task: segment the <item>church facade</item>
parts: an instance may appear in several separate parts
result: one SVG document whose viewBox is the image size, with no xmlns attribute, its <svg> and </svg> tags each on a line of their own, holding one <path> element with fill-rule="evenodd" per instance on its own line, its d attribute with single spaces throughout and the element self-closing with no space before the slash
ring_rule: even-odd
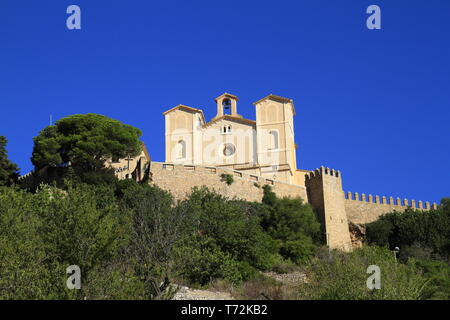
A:
<svg viewBox="0 0 450 320">
<path fill-rule="evenodd" d="M 216 116 L 207 122 L 202 110 L 182 105 L 177 106 L 163 113 L 165 117 L 165 128 L 166 162 L 180 164 L 224 167 L 236 169 L 249 173 L 292 184 L 304 185 L 304 179 L 305 171 L 297 170 L 294 124 L 295 109 L 292 99 L 284 98 L 272 94 L 254 103 L 256 120 L 245 119 L 238 112 L 238 97 L 227 92 L 215 99 L 217 110 Z"/>
<path fill-rule="evenodd" d="M 275 192 L 282 196 L 287 194 L 278 191 L 288 189 L 287 196 L 303 198 L 304 202 L 310 202 L 318 212 L 329 246 L 350 251 L 351 244 L 347 218 L 345 211 L 341 179 L 338 171 L 326 169 L 317 173 L 297 168 L 295 135 L 294 128 L 295 107 L 292 99 L 271 94 L 253 103 L 256 116 L 255 120 L 243 118 L 238 112 L 238 97 L 229 93 L 225 93 L 215 99 L 217 111 L 216 115 L 210 121 L 206 121 L 202 110 L 183 105 L 179 105 L 163 113 L 165 120 L 165 128 L 166 161 L 162 168 L 171 168 L 170 173 L 154 168 L 155 181 L 177 194 L 180 185 L 192 186 L 189 181 L 195 180 L 193 175 L 184 177 L 182 170 L 174 170 L 171 165 L 187 167 L 203 167 L 228 169 L 230 173 L 242 180 L 247 177 L 256 181 L 274 185 L 276 181 Z M 202 179 L 197 183 L 227 192 L 213 180 L 209 180 L 202 171 Z M 239 196 L 248 199 L 255 199 L 246 190 L 260 195 L 260 190 L 256 190 L 249 185 L 238 192 Z M 174 180 L 181 175 L 182 179 Z M 159 179 L 162 174 L 165 179 Z M 197 175 L 201 172 L 197 169 Z"/>
</svg>

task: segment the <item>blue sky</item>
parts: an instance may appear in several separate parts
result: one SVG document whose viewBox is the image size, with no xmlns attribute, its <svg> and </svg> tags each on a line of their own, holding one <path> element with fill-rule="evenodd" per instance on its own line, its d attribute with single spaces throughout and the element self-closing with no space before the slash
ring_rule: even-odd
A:
<svg viewBox="0 0 450 320">
<path fill-rule="evenodd" d="M 301 169 L 314 169 L 322 165 L 341 170 L 346 191 L 439 202 L 442 197 L 450 195 L 450 136 L 449 129 L 450 107 L 450 1 L 373 0 L 257 1 L 164 1 L 132 0 L 128 1 L 80 0 L 0 0 L 0 134 L 8 137 L 10 158 L 20 166 L 22 173 L 31 170 L 32 138 L 49 123 L 50 113 L 55 120 L 76 113 L 100 113 L 140 128 L 144 133 L 142 138 L 155 161 L 164 161 L 164 124 L 162 112 L 178 104 L 182 104 L 203 109 L 208 120 L 215 114 L 214 98 L 226 91 L 239 96 L 238 111 L 246 117 L 254 118 L 253 102 L 271 93 L 294 99 L 296 109 L 295 130 L 298 146 L 297 161 Z M 72 4 L 80 5 L 82 13 L 82 30 L 71 31 L 66 28 L 66 8 Z M 368 30 L 366 8 L 373 3 L 381 7 L 382 30 Z"/>
</svg>

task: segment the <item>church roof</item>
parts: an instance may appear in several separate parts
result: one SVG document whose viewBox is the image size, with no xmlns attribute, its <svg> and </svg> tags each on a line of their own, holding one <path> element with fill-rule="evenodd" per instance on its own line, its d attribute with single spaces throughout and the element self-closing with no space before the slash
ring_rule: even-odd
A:
<svg viewBox="0 0 450 320">
<path fill-rule="evenodd" d="M 188 106 L 182 105 L 181 104 L 168 110 L 164 112 L 163 111 L 163 115 L 165 115 L 169 113 L 179 109 L 184 110 L 189 112 L 200 113 L 202 117 L 203 121 L 203 123 L 206 123 L 204 115 L 202 110 L 201 109 L 193 108 Z"/>
<path fill-rule="evenodd" d="M 272 100 L 277 102 L 286 103 L 291 103 L 292 107 L 293 115 L 297 114 L 295 112 L 294 104 L 292 99 L 279 96 L 273 94 L 269 94 L 269 95 L 253 103 L 253 105 L 255 105 L 263 101 L 268 100 Z"/>
<path fill-rule="evenodd" d="M 151 158 L 149 154 L 148 150 L 144 142 L 141 142 L 142 147 L 142 151 L 143 151 L 148 161 L 151 162 Z"/>
<path fill-rule="evenodd" d="M 237 117 L 229 115 L 223 115 L 223 116 L 216 118 L 203 125 L 204 128 L 213 124 L 219 121 L 223 120 L 227 120 L 231 121 L 244 123 L 246 124 L 255 125 L 256 123 L 256 121 L 248 119 L 243 118 L 241 117 Z"/>
<path fill-rule="evenodd" d="M 237 96 L 230 94 L 226 92 L 225 93 L 216 98 L 215 99 L 216 103 L 220 98 L 225 97 L 227 97 L 233 99 L 237 101 L 239 100 Z"/>
</svg>

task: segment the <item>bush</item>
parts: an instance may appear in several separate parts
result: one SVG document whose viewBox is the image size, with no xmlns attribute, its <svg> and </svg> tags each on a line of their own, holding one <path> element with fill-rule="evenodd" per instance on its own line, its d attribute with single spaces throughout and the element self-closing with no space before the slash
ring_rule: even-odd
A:
<svg viewBox="0 0 450 320">
<path fill-rule="evenodd" d="M 366 239 L 369 243 L 376 244 L 379 246 L 389 246 L 389 242 L 390 238 L 394 231 L 394 226 L 391 221 L 385 218 L 383 218 L 376 221 L 366 225 Z"/>
<path fill-rule="evenodd" d="M 350 253 L 332 251 L 331 259 L 327 253 L 323 253 L 311 261 L 306 268 L 307 282 L 300 287 L 300 294 L 303 298 L 310 299 L 333 300 L 414 300 L 426 298 L 427 286 L 428 281 L 421 269 L 413 263 L 404 264 L 395 262 L 392 252 L 387 249 L 373 246 L 367 246 Z M 366 283 L 367 279 L 370 275 L 365 272 L 370 265 L 377 265 L 381 271 L 381 289 L 368 290 Z"/>
<path fill-rule="evenodd" d="M 422 269 L 426 278 L 430 281 L 425 291 L 425 295 L 427 299 L 433 299 L 450 300 L 450 266 L 446 263 L 442 261 L 420 260 L 412 259 L 411 263 L 415 264 L 417 267 Z"/>
<path fill-rule="evenodd" d="M 89 291 L 89 283 L 95 282 L 94 270 L 110 265 L 118 256 L 120 249 L 126 244 L 127 217 L 118 210 L 111 189 L 104 188 L 100 190 L 93 187 L 79 185 L 76 189 L 71 187 L 66 191 L 50 187 L 42 187 L 34 194 L 14 189 L 0 189 L 0 196 L 0 265 L 0 298 L 11 299 L 67 299 L 88 297 L 84 294 Z M 83 290 L 67 290 L 66 285 L 66 268 L 71 265 L 77 265 L 81 268 Z"/>
<path fill-rule="evenodd" d="M 391 249 L 398 246 L 401 250 L 414 245 L 431 249 L 433 254 L 440 255 L 444 259 L 448 259 L 450 252 L 450 213 L 446 208 L 446 201 L 444 198 L 443 205 L 436 210 L 424 211 L 408 209 L 403 213 L 398 212 L 394 212 L 383 215 L 380 219 L 367 225 L 367 239 L 370 244 L 375 244 L 380 246 L 384 246 L 388 245 Z"/>
<path fill-rule="evenodd" d="M 312 257 L 315 252 L 317 247 L 313 243 L 311 239 L 305 235 L 299 235 L 299 239 L 295 240 L 288 240 L 280 246 L 280 254 L 284 257 L 289 259 L 293 262 L 297 264 L 303 263 L 308 261 Z"/>
<path fill-rule="evenodd" d="M 218 247 L 213 239 L 205 239 L 200 236 L 190 237 L 187 241 L 180 242 L 177 247 L 176 251 L 179 274 L 194 284 L 206 285 L 216 279 L 225 279 L 233 283 L 240 283 L 246 275 L 239 267 L 239 262 L 234 259 L 231 254 L 222 250 Z"/>
<path fill-rule="evenodd" d="M 203 188 L 202 189 L 194 188 L 188 199 L 178 205 L 184 207 L 188 216 L 184 231 L 184 236 L 177 244 L 177 259 L 182 275 L 197 283 L 204 284 L 210 280 L 222 277 L 234 282 L 239 282 L 249 278 L 254 273 L 254 269 L 268 269 L 277 261 L 276 255 L 277 249 L 275 241 L 262 230 L 258 216 L 252 214 L 238 201 L 230 201 L 220 195 Z M 194 268 L 194 261 L 203 266 L 202 268 Z"/>
<path fill-rule="evenodd" d="M 227 185 L 231 185 L 234 181 L 234 179 L 232 175 L 228 174 L 221 174 L 221 181 L 226 182 Z"/>
<path fill-rule="evenodd" d="M 320 244 L 321 238 L 320 225 L 314 212 L 309 204 L 304 204 L 302 199 L 278 198 L 267 184 L 264 188 L 263 204 L 256 207 L 261 219 L 261 224 L 265 231 L 274 239 L 278 242 L 279 252 L 285 259 L 289 259 L 297 264 L 306 261 L 313 256 L 316 248 L 316 244 Z"/>
<path fill-rule="evenodd" d="M 185 223 L 186 213 L 183 206 L 173 207 L 174 202 L 171 194 L 155 186 L 143 185 L 135 183 L 124 183 L 119 184 L 119 193 L 123 195 L 121 201 L 124 211 L 130 211 L 132 214 L 129 244 L 126 250 L 126 260 L 130 262 L 137 276 L 143 281 L 146 293 L 149 298 L 161 298 L 164 290 L 170 282 L 169 278 L 172 272 L 171 257 L 175 242 L 181 238 L 182 234 L 182 229 Z"/>
</svg>

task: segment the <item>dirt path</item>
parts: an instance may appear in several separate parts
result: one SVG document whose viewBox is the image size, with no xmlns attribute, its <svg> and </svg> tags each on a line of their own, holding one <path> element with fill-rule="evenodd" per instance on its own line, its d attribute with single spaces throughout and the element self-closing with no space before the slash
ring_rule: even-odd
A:
<svg viewBox="0 0 450 320">
<path fill-rule="evenodd" d="M 292 285 L 298 285 L 298 284 L 306 281 L 306 277 L 305 273 L 296 271 L 298 272 L 294 272 L 279 274 L 280 273 L 270 272 L 265 272 L 263 273 L 264 275 L 272 278 L 285 284 Z"/>
<path fill-rule="evenodd" d="M 204 290 L 191 289 L 187 287 L 180 287 L 179 291 L 174 296 L 173 300 L 232 300 L 234 299 L 229 293 L 225 292 L 216 292 L 212 291 Z"/>
</svg>

